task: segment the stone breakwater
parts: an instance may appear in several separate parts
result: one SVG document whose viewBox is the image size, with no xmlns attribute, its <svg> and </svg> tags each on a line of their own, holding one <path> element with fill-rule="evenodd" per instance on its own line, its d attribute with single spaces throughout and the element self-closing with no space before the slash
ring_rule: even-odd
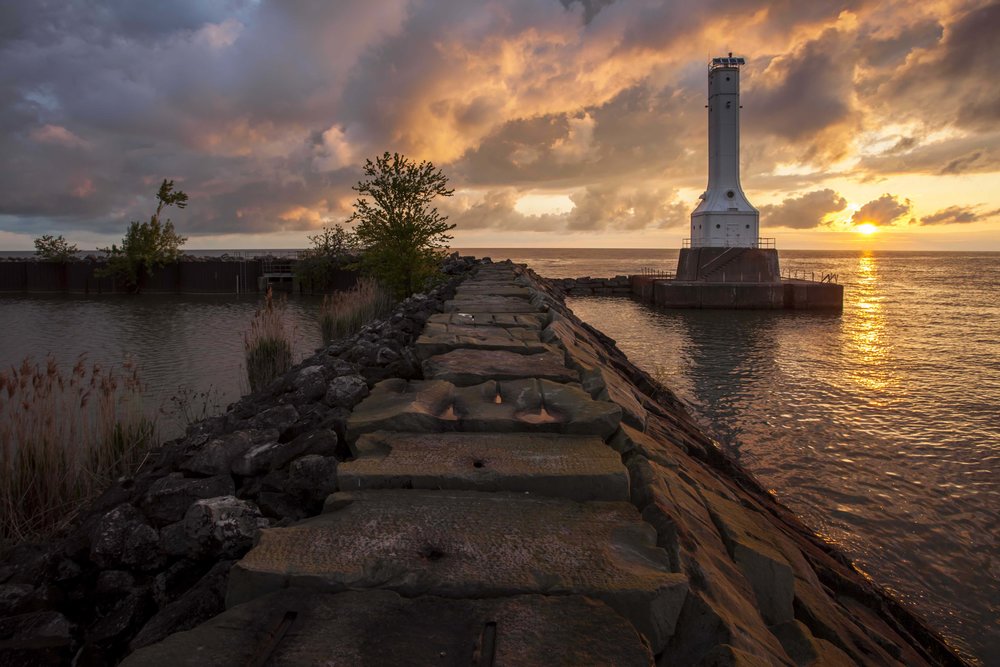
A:
<svg viewBox="0 0 1000 667">
<path fill-rule="evenodd" d="M 138 475 L 111 488 L 64 538 L 44 547 L 17 549 L 0 567 L 0 663 L 107 664 L 125 658 L 125 665 L 310 664 L 336 659 L 344 664 L 579 664 L 658 665 L 963 664 L 920 620 L 889 599 L 800 523 L 709 441 L 671 393 L 630 364 L 609 339 L 572 316 L 551 285 L 520 266 L 454 258 L 447 264 L 452 283 L 402 304 L 389 318 L 316 355 L 261 392 L 158 449 Z"/>
</svg>

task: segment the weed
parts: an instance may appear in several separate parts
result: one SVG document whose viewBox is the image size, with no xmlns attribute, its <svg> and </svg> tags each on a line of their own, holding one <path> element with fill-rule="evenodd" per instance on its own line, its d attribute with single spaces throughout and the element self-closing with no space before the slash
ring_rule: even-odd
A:
<svg viewBox="0 0 1000 667">
<path fill-rule="evenodd" d="M 369 278 L 361 278 L 354 288 L 325 296 L 321 305 L 320 318 L 321 333 L 324 343 L 328 344 L 334 340 L 356 332 L 369 322 L 389 312 L 394 304 L 390 291 L 384 289 L 375 281 Z"/>
<path fill-rule="evenodd" d="M 5 544 L 45 535 L 68 523 L 83 504 L 101 492 L 117 477 L 132 472 L 156 440 L 156 422 L 142 414 L 142 387 L 136 365 L 127 358 L 119 372 L 96 363 L 88 366 L 82 354 L 68 373 L 63 372 L 51 356 L 42 365 L 27 357 L 19 367 L 0 374 L 0 542 Z"/>
<path fill-rule="evenodd" d="M 257 310 L 251 323 L 250 330 L 244 333 L 244 345 L 248 377 L 251 391 L 257 391 L 289 369 L 292 364 L 292 345 L 285 326 L 286 301 L 282 300 L 275 301 L 269 287 L 265 297 L 265 306 Z"/>
</svg>

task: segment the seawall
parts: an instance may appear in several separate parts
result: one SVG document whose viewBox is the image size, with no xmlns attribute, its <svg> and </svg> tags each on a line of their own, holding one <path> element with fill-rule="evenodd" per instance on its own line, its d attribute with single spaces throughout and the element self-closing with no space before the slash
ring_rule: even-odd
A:
<svg viewBox="0 0 1000 667">
<path fill-rule="evenodd" d="M 233 294 L 264 292 L 269 263 L 274 261 L 265 257 L 243 258 L 229 258 L 213 257 L 174 262 L 155 269 L 151 274 L 142 276 L 141 292 L 152 294 Z M 82 260 L 67 262 L 54 262 L 30 260 L 0 260 L 0 293 L 66 293 L 94 295 L 122 293 L 128 291 L 109 277 L 98 278 L 94 273 L 106 265 L 102 260 Z M 331 272 L 332 289 L 348 289 L 357 281 L 357 272 L 339 269 Z M 291 287 L 291 270 L 286 266 L 282 269 L 289 275 L 283 287 Z"/>
<path fill-rule="evenodd" d="M 567 664 L 679 665 L 964 664 L 919 618 L 889 598 L 800 522 L 714 445 L 671 392 L 631 364 L 610 339 L 572 315 L 554 285 L 519 265 L 449 260 L 450 284 L 402 303 L 390 317 L 317 353 L 263 391 L 240 400 L 223 415 L 193 425 L 185 437 L 162 445 L 138 473 L 109 489 L 63 537 L 39 548 L 21 547 L 0 564 L 0 663 L 57 662 L 76 656 L 77 664 L 104 664 L 128 656 L 128 665 L 235 664 L 341 656 L 350 664 L 551 664 L 554 655 Z"/>
</svg>

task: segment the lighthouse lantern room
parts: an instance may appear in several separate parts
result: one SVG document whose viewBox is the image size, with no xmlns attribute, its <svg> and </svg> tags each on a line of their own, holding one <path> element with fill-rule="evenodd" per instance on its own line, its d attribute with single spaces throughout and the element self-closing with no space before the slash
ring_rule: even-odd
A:
<svg viewBox="0 0 1000 667">
<path fill-rule="evenodd" d="M 728 57 L 713 57 L 708 70 L 708 130 L 709 172 L 707 189 L 700 197 L 701 201 L 691 216 L 690 247 L 733 247 L 754 248 L 758 247 L 759 225 L 759 212 L 748 200 L 741 187 L 739 156 L 740 133 L 739 128 L 739 83 L 740 67 L 746 63 L 743 57 L 733 57 L 731 52 Z"/>
</svg>

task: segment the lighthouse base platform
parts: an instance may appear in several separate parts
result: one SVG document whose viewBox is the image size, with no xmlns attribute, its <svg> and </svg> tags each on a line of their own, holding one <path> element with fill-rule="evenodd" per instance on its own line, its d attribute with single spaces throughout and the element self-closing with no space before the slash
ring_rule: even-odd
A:
<svg viewBox="0 0 1000 667">
<path fill-rule="evenodd" d="M 818 281 L 781 277 L 777 251 L 773 248 L 721 247 L 681 248 L 676 275 L 673 279 L 647 275 L 630 275 L 630 284 L 633 295 L 659 306 L 671 308 L 843 310 L 843 286 L 826 279 Z"/>
<path fill-rule="evenodd" d="M 630 276 L 633 295 L 656 305 L 669 308 L 762 309 L 827 310 L 840 311 L 843 306 L 843 286 L 834 283 L 792 279 L 785 279 L 769 283 L 688 281 L 657 279 L 646 276 Z"/>
</svg>

